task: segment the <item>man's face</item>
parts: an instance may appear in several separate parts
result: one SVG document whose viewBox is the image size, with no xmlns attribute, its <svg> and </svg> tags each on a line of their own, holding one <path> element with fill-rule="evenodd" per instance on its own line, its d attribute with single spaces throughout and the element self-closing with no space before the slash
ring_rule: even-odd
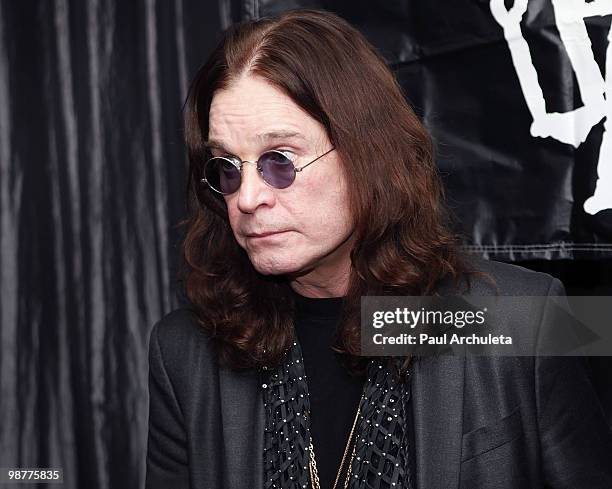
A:
<svg viewBox="0 0 612 489">
<path fill-rule="evenodd" d="M 272 188 L 263 181 L 254 164 L 246 163 L 242 169 L 242 182 L 238 192 L 225 196 L 231 228 L 239 245 L 245 249 L 254 267 L 262 274 L 289 274 L 293 276 L 311 277 L 315 280 L 331 280 L 345 272 L 350 263 L 349 255 L 353 230 L 346 198 L 346 184 L 336 151 L 332 151 L 297 174 L 294 182 L 286 189 Z M 232 155 L 244 160 L 256 161 L 263 152 L 273 149 L 287 151 L 297 167 L 304 165 L 329 150 L 332 146 L 323 127 L 294 103 L 289 97 L 260 77 L 249 75 L 236 80 L 228 89 L 217 91 L 213 98 L 209 115 L 209 139 L 223 143 L 221 148 L 212 148 L 213 156 Z M 298 136 L 267 139 L 262 135 L 272 133 L 297 133 Z"/>
</svg>

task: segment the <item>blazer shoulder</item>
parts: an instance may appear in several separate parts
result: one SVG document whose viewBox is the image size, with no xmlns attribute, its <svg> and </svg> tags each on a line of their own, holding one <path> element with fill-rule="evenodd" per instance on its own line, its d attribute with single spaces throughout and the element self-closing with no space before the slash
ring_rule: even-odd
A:
<svg viewBox="0 0 612 489">
<path fill-rule="evenodd" d="M 207 332 L 199 324 L 196 314 L 190 309 L 182 307 L 165 314 L 160 320 L 158 320 L 154 325 L 151 331 L 151 338 L 156 338 L 160 345 L 169 346 L 183 344 L 194 340 L 200 340 L 209 336 Z"/>
<path fill-rule="evenodd" d="M 482 259 L 471 255 L 466 257 L 466 262 L 477 274 L 470 278 L 470 294 L 477 295 L 492 295 L 498 293 L 503 296 L 533 296 L 564 295 L 563 285 L 559 280 L 546 273 L 534 271 L 518 265 Z"/>
<path fill-rule="evenodd" d="M 196 364 L 200 365 L 204 362 L 210 366 L 215 363 L 216 357 L 210 334 L 199 324 L 195 312 L 183 306 L 166 314 L 153 326 L 150 334 L 149 347 L 151 354 L 157 353 L 161 356 L 166 367 L 170 370 L 187 368 Z"/>
</svg>

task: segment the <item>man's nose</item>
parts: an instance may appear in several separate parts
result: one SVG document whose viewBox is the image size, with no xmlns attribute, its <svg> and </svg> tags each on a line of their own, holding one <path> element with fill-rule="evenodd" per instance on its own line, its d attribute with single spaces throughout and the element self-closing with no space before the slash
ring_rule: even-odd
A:
<svg viewBox="0 0 612 489">
<path fill-rule="evenodd" d="M 244 213 L 253 213 L 260 205 L 273 205 L 274 199 L 274 195 L 273 191 L 264 181 L 255 164 L 251 163 L 244 163 L 242 167 L 241 184 L 238 193 L 238 199 L 237 204 L 240 211 Z"/>
</svg>

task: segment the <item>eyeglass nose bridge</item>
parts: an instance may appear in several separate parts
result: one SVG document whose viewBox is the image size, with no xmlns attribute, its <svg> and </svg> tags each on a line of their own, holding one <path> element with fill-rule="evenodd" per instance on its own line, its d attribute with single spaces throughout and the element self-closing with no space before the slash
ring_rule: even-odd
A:
<svg viewBox="0 0 612 489">
<path fill-rule="evenodd" d="M 254 161 L 248 160 L 241 160 L 237 157 L 221 157 L 229 161 L 242 173 L 242 168 L 245 163 L 248 163 L 255 164 L 257 169 L 261 175 L 262 173 L 263 175 L 263 170 L 259 163 L 259 160 Z"/>
<path fill-rule="evenodd" d="M 239 161 L 239 165 L 238 163 L 237 167 L 242 173 L 242 167 L 243 167 L 245 163 L 249 163 L 257 165 L 256 166 L 256 168 L 260 174 L 263 174 L 263 170 L 259 162 L 259 160 L 254 161 L 248 160 L 239 160 L 237 157 L 235 161 Z"/>
</svg>

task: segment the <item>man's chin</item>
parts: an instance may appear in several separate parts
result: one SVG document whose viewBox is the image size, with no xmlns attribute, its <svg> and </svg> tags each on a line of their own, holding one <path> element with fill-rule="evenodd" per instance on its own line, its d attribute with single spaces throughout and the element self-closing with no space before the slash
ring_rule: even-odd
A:
<svg viewBox="0 0 612 489">
<path fill-rule="evenodd" d="M 310 272 L 311 270 L 294 263 L 281 263 L 277 262 L 273 263 L 265 262 L 255 259 L 251 259 L 251 262 L 256 271 L 262 275 L 266 275 L 285 276 L 292 280 Z"/>
</svg>

